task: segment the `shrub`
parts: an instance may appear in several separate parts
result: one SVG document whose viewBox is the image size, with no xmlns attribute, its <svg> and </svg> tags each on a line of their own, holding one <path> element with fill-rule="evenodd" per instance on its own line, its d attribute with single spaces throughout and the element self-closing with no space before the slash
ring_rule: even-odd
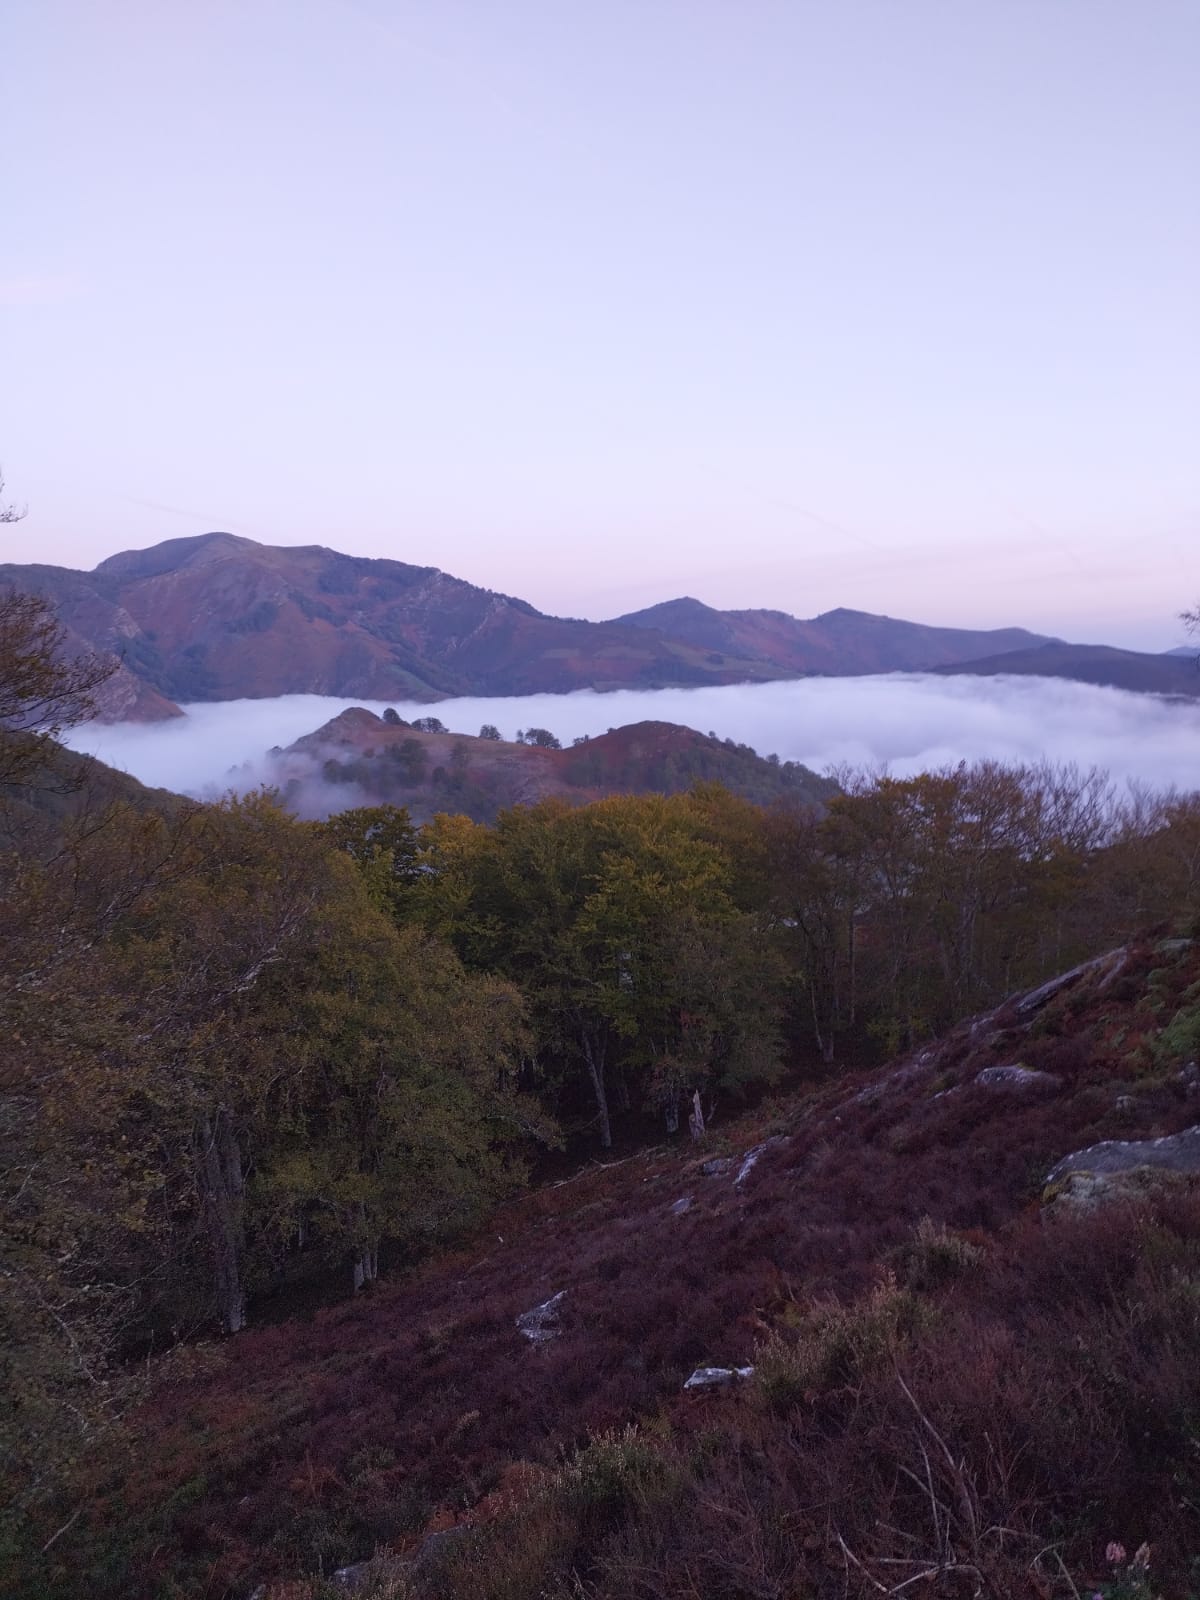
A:
<svg viewBox="0 0 1200 1600">
<path fill-rule="evenodd" d="M 816 1305 L 804 1315 L 793 1337 L 777 1332 L 755 1349 L 755 1387 L 770 1410 L 786 1410 L 803 1401 L 812 1401 L 831 1390 L 850 1385 L 870 1371 L 896 1358 L 914 1333 L 929 1322 L 929 1312 L 912 1292 L 898 1286 L 890 1272 L 863 1298 L 849 1306 L 833 1300 Z"/>
<path fill-rule="evenodd" d="M 914 1291 L 928 1291 L 942 1286 L 977 1268 L 985 1256 L 982 1248 L 926 1216 L 922 1217 L 910 1240 L 895 1251 L 897 1269 L 906 1286 Z"/>
</svg>

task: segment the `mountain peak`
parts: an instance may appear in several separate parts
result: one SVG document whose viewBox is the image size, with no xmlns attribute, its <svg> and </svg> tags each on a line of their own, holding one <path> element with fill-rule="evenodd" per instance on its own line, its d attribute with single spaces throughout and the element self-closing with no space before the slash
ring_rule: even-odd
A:
<svg viewBox="0 0 1200 1600">
<path fill-rule="evenodd" d="M 265 550 L 269 548 L 250 539 L 223 531 L 212 532 L 167 540 L 146 548 L 123 551 L 101 561 L 94 570 L 98 574 L 121 579 L 146 578 L 231 555 Z"/>
</svg>

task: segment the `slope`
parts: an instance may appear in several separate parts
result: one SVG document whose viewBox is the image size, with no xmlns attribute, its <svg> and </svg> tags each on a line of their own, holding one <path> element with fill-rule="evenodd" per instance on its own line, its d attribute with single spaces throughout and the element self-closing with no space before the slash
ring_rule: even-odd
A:
<svg viewBox="0 0 1200 1600">
<path fill-rule="evenodd" d="M 925 1595 L 1069 1596 L 1103 1571 L 1106 1540 L 1151 1541 L 1158 1580 L 1180 1594 L 1187 1557 L 1200 1549 L 1200 1478 L 1189 1420 L 1199 1402 L 1200 1201 L 1185 1177 L 1132 1189 L 1133 1198 L 1083 1206 L 1043 1189 L 1056 1162 L 1103 1140 L 1158 1140 L 1200 1121 L 1200 943 L 1174 938 L 1119 949 L 996 1009 L 885 1069 L 782 1101 L 739 1124 L 717 1125 L 706 1149 L 659 1149 L 581 1173 L 511 1204 L 458 1253 L 357 1301 L 195 1355 L 196 1372 L 144 1411 L 134 1452 L 93 1486 L 40 1594 L 62 1596 L 83 1571 L 92 1595 L 313 1596 L 327 1591 L 277 1581 L 398 1551 L 340 1581 L 371 1595 L 649 1597 L 868 1596 L 920 1578 Z M 745 1384 L 685 1390 L 694 1367 L 756 1367 Z M 558 1294 L 541 1343 L 522 1338 L 516 1319 Z"/>
</svg>

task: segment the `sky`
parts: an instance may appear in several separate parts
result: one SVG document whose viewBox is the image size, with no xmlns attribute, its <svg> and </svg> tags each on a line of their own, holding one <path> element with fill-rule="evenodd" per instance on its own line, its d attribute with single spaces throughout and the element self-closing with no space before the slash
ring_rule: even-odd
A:
<svg viewBox="0 0 1200 1600">
<path fill-rule="evenodd" d="M 1009 625 L 1157 650 L 1181 642 L 1177 613 L 1200 594 L 1200 5 L 1190 0 L 525 0 L 44 0 L 6 8 L 0 64 L 0 467 L 26 520 L 2 529 L 2 557 L 88 567 L 115 551 L 220 527 L 270 544 L 313 544 L 432 565 L 560 614 L 602 618 L 685 593 L 720 607 L 772 606 L 804 617 L 841 605 L 939 624 Z"/>
<path fill-rule="evenodd" d="M 1183 792 L 1200 790 L 1200 705 L 1066 681 L 1021 677 L 971 678 L 897 674 L 685 689 L 454 699 L 437 703 L 436 713 L 451 732 L 476 735 L 484 722 L 493 723 L 507 740 L 528 726 L 548 728 L 562 743 L 646 719 L 678 723 L 802 763 L 818 773 L 846 766 L 907 776 L 981 758 L 1010 763 L 1073 763 L 1082 770 L 1103 769 L 1121 790 L 1127 783 Z M 68 730 L 67 742 L 149 783 L 206 798 L 279 780 L 263 755 L 314 731 L 356 701 L 310 695 L 188 705 L 186 717 L 153 724 L 91 724 Z M 324 794 L 326 809 L 342 809 L 354 802 L 343 787 Z M 429 714 L 429 704 L 395 704 L 406 720 Z"/>
</svg>

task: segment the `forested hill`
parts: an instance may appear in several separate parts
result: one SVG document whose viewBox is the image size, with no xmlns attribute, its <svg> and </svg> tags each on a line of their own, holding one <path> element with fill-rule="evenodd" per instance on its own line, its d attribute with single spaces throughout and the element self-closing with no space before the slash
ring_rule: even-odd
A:
<svg viewBox="0 0 1200 1600">
<path fill-rule="evenodd" d="M 351 708 L 273 757 L 270 771 L 289 803 L 305 815 L 321 815 L 358 803 L 403 805 L 417 821 L 443 811 L 462 813 L 477 821 L 490 821 L 505 807 L 556 797 L 579 803 L 613 794 L 681 793 L 697 782 L 717 782 L 739 797 L 764 805 L 780 802 L 819 807 L 838 791 L 836 784 L 793 762 L 757 755 L 750 747 L 670 723 L 642 722 L 561 748 L 549 730 L 529 729 L 520 742 L 448 732 L 436 718 L 386 720 L 363 708 Z"/>
</svg>

